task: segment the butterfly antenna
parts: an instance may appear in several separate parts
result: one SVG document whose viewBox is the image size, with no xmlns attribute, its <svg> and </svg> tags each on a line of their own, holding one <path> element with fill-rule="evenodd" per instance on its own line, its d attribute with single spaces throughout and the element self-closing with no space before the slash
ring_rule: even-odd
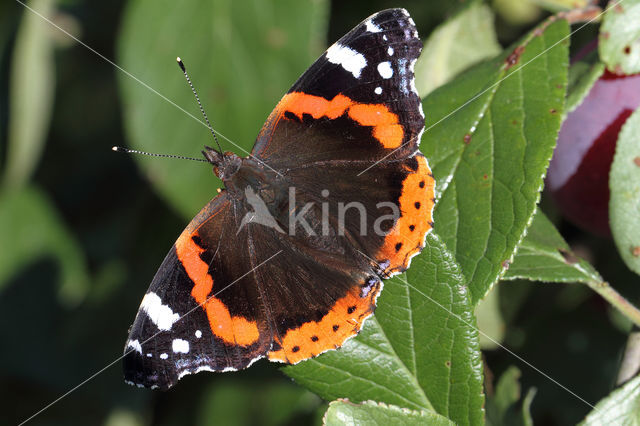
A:
<svg viewBox="0 0 640 426">
<path fill-rule="evenodd" d="M 210 123 L 202 105 L 198 95 L 195 89 L 187 72 L 184 64 L 180 57 L 177 57 L 177 61 L 195 97 L 200 110 L 205 120 L 208 127 L 212 134 L 218 148 L 219 153 L 222 154 L 222 150 L 216 134 Z"/>
<path fill-rule="evenodd" d="M 167 154 L 148 153 L 148 152 L 141 151 L 124 148 L 124 147 L 115 146 L 111 148 L 113 151 L 118 152 L 133 154 L 138 154 L 156 157 L 160 157 L 180 159 L 196 161 L 203 162 L 208 162 L 208 160 L 201 158 L 196 158 L 184 156 Z"/>
</svg>

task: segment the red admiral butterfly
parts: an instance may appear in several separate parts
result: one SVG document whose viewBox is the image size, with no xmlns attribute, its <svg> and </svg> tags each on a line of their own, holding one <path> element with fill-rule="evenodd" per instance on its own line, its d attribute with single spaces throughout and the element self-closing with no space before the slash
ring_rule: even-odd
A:
<svg viewBox="0 0 640 426">
<path fill-rule="evenodd" d="M 372 314 L 383 286 L 382 279 L 408 269 L 411 258 L 420 252 L 432 225 L 434 180 L 425 158 L 417 149 L 425 123 L 420 100 L 414 85 L 414 66 L 422 47 L 413 21 L 404 9 L 390 9 L 372 15 L 331 46 L 298 80 L 272 111 L 258 136 L 251 156 L 245 158 L 207 148 L 202 152 L 226 187 L 189 223 L 164 260 L 143 299 L 125 345 L 124 372 L 127 383 L 166 390 L 185 375 L 205 371 L 232 371 L 245 368 L 261 358 L 293 364 L 338 347 L 359 332 L 366 318 Z"/>
</svg>

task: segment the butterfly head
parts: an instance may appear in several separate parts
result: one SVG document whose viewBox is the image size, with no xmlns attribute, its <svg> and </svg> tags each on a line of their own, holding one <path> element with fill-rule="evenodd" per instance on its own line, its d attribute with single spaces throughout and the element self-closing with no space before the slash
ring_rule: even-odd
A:
<svg viewBox="0 0 640 426">
<path fill-rule="evenodd" d="M 205 145 L 205 149 L 202 152 L 206 160 L 213 165 L 213 170 L 214 174 L 224 181 L 230 179 L 238 170 L 242 164 L 242 159 L 232 152 L 226 152 L 222 153 L 215 149 Z"/>
</svg>

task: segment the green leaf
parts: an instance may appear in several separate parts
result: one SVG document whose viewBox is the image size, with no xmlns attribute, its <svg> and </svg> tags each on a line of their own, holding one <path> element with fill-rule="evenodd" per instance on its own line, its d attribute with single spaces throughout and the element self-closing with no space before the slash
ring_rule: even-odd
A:
<svg viewBox="0 0 640 426">
<path fill-rule="evenodd" d="M 570 66 L 569 72 L 568 93 L 564 114 L 565 116 L 577 108 L 588 94 L 595 83 L 604 73 L 605 67 L 603 63 L 597 62 L 593 64 L 589 64 L 585 62 L 577 62 Z"/>
<path fill-rule="evenodd" d="M 599 38 L 599 51 L 601 60 L 606 64 L 607 68 L 613 72 L 625 74 L 631 74 L 640 72 L 640 0 L 625 0 L 624 2 L 616 1 L 610 1 L 600 29 Z"/>
<path fill-rule="evenodd" d="M 575 9 L 579 9 L 584 8 L 589 4 L 589 0 L 527 0 L 539 5 L 541 7 L 553 12 Z"/>
<path fill-rule="evenodd" d="M 307 391 L 303 391 L 292 383 L 270 382 L 239 381 L 237 377 L 217 380 L 203 393 L 196 424 L 203 426 L 225 425 L 226 426 L 258 424 L 265 426 L 274 426 L 292 423 L 296 415 L 313 413 L 319 405 L 321 399 Z M 174 423 L 178 424 L 183 423 L 179 418 Z"/>
<path fill-rule="evenodd" d="M 609 207 L 611 228 L 615 243 L 622 258 L 628 267 L 640 275 L 640 145 L 637 138 L 640 133 L 640 108 L 628 118 L 619 134 L 610 174 L 610 203 Z"/>
<path fill-rule="evenodd" d="M 525 279 L 533 281 L 552 282 L 564 282 L 599 283 L 603 281 L 597 271 L 587 262 L 575 256 L 563 238 L 546 216 L 540 210 L 536 210 L 532 223 L 525 238 L 520 245 L 513 262 L 502 278 L 506 280 Z"/>
<path fill-rule="evenodd" d="M 487 398 L 487 424 L 492 425 L 530 425 L 532 422 L 530 411 L 530 406 L 535 393 L 533 389 L 527 393 L 520 408 L 518 406 L 521 396 L 521 387 L 519 381 L 521 373 L 517 367 L 510 366 L 501 376 L 495 388 L 494 395 Z"/>
<path fill-rule="evenodd" d="M 170 1 L 135 0 L 128 3 L 118 44 L 119 62 L 123 68 L 177 105 L 175 106 L 129 76 L 120 73 L 120 87 L 124 104 L 125 127 L 131 146 L 146 151 L 199 156 L 204 145 L 213 145 L 209 131 L 204 125 L 193 95 L 175 61 L 177 55 L 182 58 L 214 127 L 234 141 L 221 140 L 222 147 L 243 156 L 249 152 L 265 119 L 282 95 L 319 54 L 325 43 L 324 38 L 328 5 L 324 0 L 285 0 L 274 2 L 255 0 L 244 2 L 228 0 L 192 0 L 177 2 Z M 190 219 L 214 194 L 221 183 L 212 173 L 211 167 L 187 162 L 165 161 L 137 156 L 140 165 L 157 190 L 186 218 Z M 178 109 L 183 107 L 193 118 Z M 175 28 L 184 29 L 176 33 Z"/>
<path fill-rule="evenodd" d="M 532 23 L 540 17 L 541 13 L 540 9 L 533 0 L 492 0 L 492 6 L 496 11 L 506 22 L 512 26 L 521 26 Z"/>
<path fill-rule="evenodd" d="M 42 191 L 36 188 L 28 186 L 18 190 L 0 192 L 0 254 L 0 292 L 13 276 L 40 258 L 53 255 L 60 267 L 60 282 L 59 297 L 65 305 L 75 305 L 83 299 L 88 290 L 88 276 L 84 256 L 80 248 L 60 218 L 55 208 Z"/>
<path fill-rule="evenodd" d="M 385 281 L 384 290 L 379 299 L 375 317 L 367 320 L 361 334 L 350 340 L 338 351 L 332 351 L 294 366 L 285 367 L 284 371 L 298 382 L 328 400 L 347 398 L 355 402 L 375 400 L 415 410 L 433 410 L 459 424 L 483 424 L 482 366 L 476 325 L 466 286 L 457 266 L 438 237 L 431 233 L 428 237 L 424 251 L 413 260 L 411 268 L 404 274 Z"/>
<path fill-rule="evenodd" d="M 111 410 L 104 421 L 103 426 L 144 426 L 146 423 L 142 420 L 142 414 L 130 409 L 125 409 L 120 407 L 116 407 Z"/>
<path fill-rule="evenodd" d="M 571 251 L 558 232 L 544 215 L 538 210 L 529 229 L 529 233 L 521 245 L 512 265 L 504 276 L 504 280 L 526 279 L 534 281 L 553 282 L 577 282 L 585 284 L 599 294 L 629 320 L 640 326 L 640 316 L 637 310 L 612 287 L 604 281 L 593 267 L 585 261 L 576 257 Z M 631 226 L 638 226 L 635 222 Z"/>
<path fill-rule="evenodd" d="M 436 178 L 439 200 L 435 212 L 435 229 L 454 255 L 468 281 L 473 303 L 477 303 L 499 278 L 514 255 L 519 242 L 523 239 L 536 207 L 545 172 L 552 154 L 561 120 L 567 79 L 568 51 L 568 23 L 560 20 L 532 32 L 525 39 L 496 59 L 477 66 L 450 83 L 436 90 L 423 101 L 427 128 L 420 148 L 429 160 Z"/>
<path fill-rule="evenodd" d="M 38 163 L 44 147 L 51 118 L 54 97 L 55 81 L 54 44 L 51 35 L 51 26 L 38 15 L 25 10 L 15 42 L 10 78 L 10 88 L 7 156 L 5 174 L 5 185 L 12 187 L 22 186 L 28 181 Z M 55 2 L 51 0 L 33 0 L 28 2 L 28 6 L 46 18 L 52 18 Z"/>
<path fill-rule="evenodd" d="M 622 424 L 630 426 L 634 426 L 640 425 L 640 376 L 637 376 L 620 388 L 615 390 L 608 396 L 602 400 L 596 405 L 594 410 L 580 424 L 585 426 L 596 425 L 603 425 Z"/>
<path fill-rule="evenodd" d="M 424 96 L 436 88 L 449 81 L 460 72 L 472 65 L 500 53 L 501 48 L 497 41 L 494 26 L 494 15 L 488 6 L 476 1 L 464 9 L 454 17 L 448 20 L 435 29 L 426 41 L 421 55 L 415 66 L 415 78 L 418 91 Z"/>
<path fill-rule="evenodd" d="M 523 401 L 521 414 L 522 422 L 523 426 L 534 426 L 533 419 L 531 413 L 531 406 L 534 398 L 537 392 L 536 388 L 531 388 L 527 393 Z"/>
<path fill-rule="evenodd" d="M 504 339 L 505 331 L 505 324 L 500 307 L 500 286 L 494 286 L 488 294 L 475 306 L 475 313 L 479 330 L 479 342 L 482 350 L 493 350 L 498 348 Z"/>
<path fill-rule="evenodd" d="M 521 373 L 517 367 L 510 366 L 501 376 L 495 388 L 495 392 L 493 396 L 487 399 L 487 415 L 490 424 L 501 425 L 505 423 L 505 417 L 508 413 L 508 410 L 514 406 L 520 398 L 520 387 L 519 380 Z"/>
<path fill-rule="evenodd" d="M 329 426 L 350 425 L 378 425 L 385 426 L 397 424 L 408 425 L 453 425 L 454 423 L 442 416 L 429 411 L 419 410 L 414 410 L 372 401 L 366 401 L 360 404 L 356 404 L 352 403 L 347 400 L 338 400 L 330 403 L 323 419 L 323 425 Z"/>
</svg>

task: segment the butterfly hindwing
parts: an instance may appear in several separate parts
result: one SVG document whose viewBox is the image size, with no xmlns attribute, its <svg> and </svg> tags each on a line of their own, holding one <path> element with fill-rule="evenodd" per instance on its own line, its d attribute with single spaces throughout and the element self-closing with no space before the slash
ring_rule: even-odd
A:
<svg viewBox="0 0 640 426">
<path fill-rule="evenodd" d="M 432 212 L 434 204 L 434 182 L 425 157 L 419 153 L 414 156 L 399 160 L 382 162 L 370 172 L 359 174 L 360 169 L 352 163 L 333 162 L 322 166 L 290 168 L 284 175 L 293 182 L 298 182 L 297 193 L 316 194 L 315 201 L 326 205 L 327 211 L 333 214 L 335 221 L 343 224 L 345 233 L 362 253 L 380 266 L 380 273 L 387 276 L 402 272 L 408 267 L 410 259 L 423 248 L 426 234 L 432 229 Z"/>
<path fill-rule="evenodd" d="M 203 371 L 226 371 L 244 368 L 265 354 L 271 344 L 271 334 L 265 329 L 267 321 L 260 309 L 261 305 L 255 294 L 248 294 L 255 286 L 245 274 L 251 267 L 247 256 L 231 248 L 247 246 L 246 235 L 234 235 L 233 231 L 237 226 L 234 215 L 234 207 L 225 194 L 221 194 L 209 203 L 193 220 L 178 239 L 166 257 L 144 297 L 126 343 L 124 365 L 125 379 L 136 385 L 166 389 L 176 383 L 183 375 Z M 220 263 L 226 259 L 226 266 Z"/>
</svg>

